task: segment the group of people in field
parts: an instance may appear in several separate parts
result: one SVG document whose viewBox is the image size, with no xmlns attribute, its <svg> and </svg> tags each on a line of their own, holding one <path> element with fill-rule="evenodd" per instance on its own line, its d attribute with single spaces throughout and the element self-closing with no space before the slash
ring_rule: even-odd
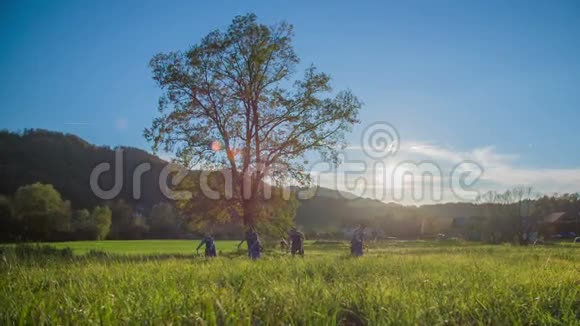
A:
<svg viewBox="0 0 580 326">
<path fill-rule="evenodd" d="M 290 249 L 291 256 L 299 255 L 303 257 L 304 255 L 304 242 L 305 238 L 303 233 L 298 230 L 297 228 L 293 227 L 288 234 L 288 240 L 282 238 L 280 241 L 280 247 L 283 251 Z M 238 244 L 238 249 L 245 241 L 247 244 L 248 257 L 254 260 L 260 258 L 263 249 L 256 229 L 252 227 L 247 230 L 245 234 L 245 238 Z M 357 257 L 363 256 L 364 250 L 364 233 L 365 229 L 364 225 L 360 225 L 353 233 L 350 247 L 351 255 Z M 217 255 L 216 246 L 214 238 L 208 234 L 200 242 L 196 250 L 198 251 L 201 247 L 205 247 L 205 257 L 216 257 Z"/>
</svg>

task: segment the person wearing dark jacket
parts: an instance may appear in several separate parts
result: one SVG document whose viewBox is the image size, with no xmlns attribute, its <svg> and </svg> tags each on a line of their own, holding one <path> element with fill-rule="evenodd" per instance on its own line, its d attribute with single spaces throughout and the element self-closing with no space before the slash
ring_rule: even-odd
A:
<svg viewBox="0 0 580 326">
<path fill-rule="evenodd" d="M 201 241 L 196 250 L 197 251 L 203 246 L 205 246 L 205 257 L 216 257 L 217 255 L 215 243 L 215 241 L 211 235 L 206 235 Z"/>
<path fill-rule="evenodd" d="M 291 253 L 293 257 L 297 252 L 299 255 L 304 256 L 304 240 L 305 238 L 303 233 L 299 231 L 294 227 L 293 227 L 289 233 L 289 237 L 291 244 Z"/>
<path fill-rule="evenodd" d="M 364 225 L 360 225 L 354 232 L 351 241 L 351 254 L 356 257 L 363 256 L 364 246 L 364 231 L 365 227 Z"/>
<path fill-rule="evenodd" d="M 244 241 L 247 243 L 248 249 L 248 257 L 255 260 L 256 259 L 260 258 L 261 245 L 258 234 L 254 228 L 251 228 L 246 231 L 245 239 L 243 239 L 238 245 L 238 249 Z"/>
</svg>

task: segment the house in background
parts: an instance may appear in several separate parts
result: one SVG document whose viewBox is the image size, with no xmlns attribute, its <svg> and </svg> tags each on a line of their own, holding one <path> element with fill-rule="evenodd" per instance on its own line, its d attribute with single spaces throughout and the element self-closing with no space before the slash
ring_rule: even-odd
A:
<svg viewBox="0 0 580 326">
<path fill-rule="evenodd" d="M 573 238 L 579 235 L 580 231 L 580 216 L 576 214 L 567 212 L 555 212 L 546 216 L 541 220 L 540 224 L 540 228 L 541 232 L 545 237 L 550 238 Z"/>
</svg>

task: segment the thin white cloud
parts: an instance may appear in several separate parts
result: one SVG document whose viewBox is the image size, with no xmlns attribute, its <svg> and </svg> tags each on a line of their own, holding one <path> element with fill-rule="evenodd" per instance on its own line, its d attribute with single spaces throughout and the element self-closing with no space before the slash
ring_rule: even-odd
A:
<svg viewBox="0 0 580 326">
<path fill-rule="evenodd" d="M 558 192 L 575 192 L 580 191 L 580 168 L 557 169 L 548 167 L 544 168 L 533 168 L 523 166 L 519 156 L 515 154 L 500 153 L 492 146 L 477 148 L 470 151 L 457 151 L 441 146 L 425 143 L 415 142 L 401 148 L 400 156 L 407 156 L 412 153 L 434 161 L 444 165 L 448 163 L 456 164 L 465 161 L 473 161 L 479 164 L 484 170 L 481 180 L 486 182 L 487 187 L 494 188 L 489 190 L 504 190 L 519 185 L 531 185 L 538 191 L 547 193 Z"/>
<path fill-rule="evenodd" d="M 526 167 L 519 156 L 515 154 L 498 152 L 494 146 L 479 147 L 466 151 L 460 151 L 436 144 L 416 141 L 402 143 L 396 155 L 385 158 L 380 165 L 373 165 L 374 161 L 367 157 L 366 171 L 360 172 L 360 157 L 364 158 L 363 148 L 354 146 L 348 148 L 347 151 L 358 151 L 357 161 L 346 161 L 338 170 L 328 171 L 319 171 L 318 179 L 319 185 L 340 190 L 351 191 L 366 197 L 376 197 L 373 195 L 380 192 L 383 197 L 375 199 L 387 201 L 402 201 L 392 197 L 394 192 L 405 193 L 424 190 L 424 183 L 435 182 L 436 186 L 429 186 L 433 194 L 442 194 L 440 201 L 457 201 L 474 199 L 476 191 L 483 192 L 490 190 L 501 191 L 522 185 L 532 186 L 536 192 L 550 194 L 555 192 L 568 193 L 580 191 L 580 167 L 576 168 L 561 169 L 548 167 L 540 168 Z M 471 173 L 471 177 L 479 176 L 478 180 L 468 189 L 451 189 L 455 178 L 459 178 L 467 172 Z M 429 198 L 418 201 L 409 197 L 401 202 L 408 204 L 425 204 L 433 201 Z M 408 172 L 416 178 L 398 179 L 395 175 Z M 435 168 L 434 179 L 421 178 L 427 172 L 432 172 Z M 461 169 L 459 174 L 452 174 L 453 168 L 460 165 Z M 426 163 L 423 167 L 420 163 Z M 399 169 L 403 165 L 403 170 Z"/>
</svg>

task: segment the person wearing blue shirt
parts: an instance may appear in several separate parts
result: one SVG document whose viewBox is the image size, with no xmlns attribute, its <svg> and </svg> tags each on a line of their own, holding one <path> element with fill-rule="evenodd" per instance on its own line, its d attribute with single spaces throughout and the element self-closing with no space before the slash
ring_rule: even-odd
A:
<svg viewBox="0 0 580 326">
<path fill-rule="evenodd" d="M 205 246 L 205 257 L 216 257 L 217 255 L 215 243 L 215 241 L 211 235 L 206 235 L 201 241 L 199 245 L 196 250 L 197 251 L 203 246 Z"/>
<path fill-rule="evenodd" d="M 260 258 L 261 252 L 261 245 L 258 234 L 255 229 L 256 228 L 249 228 L 246 232 L 245 239 L 243 239 L 238 245 L 238 249 L 244 241 L 247 242 L 248 250 L 248 257 L 249 257 L 254 260 Z"/>
</svg>

